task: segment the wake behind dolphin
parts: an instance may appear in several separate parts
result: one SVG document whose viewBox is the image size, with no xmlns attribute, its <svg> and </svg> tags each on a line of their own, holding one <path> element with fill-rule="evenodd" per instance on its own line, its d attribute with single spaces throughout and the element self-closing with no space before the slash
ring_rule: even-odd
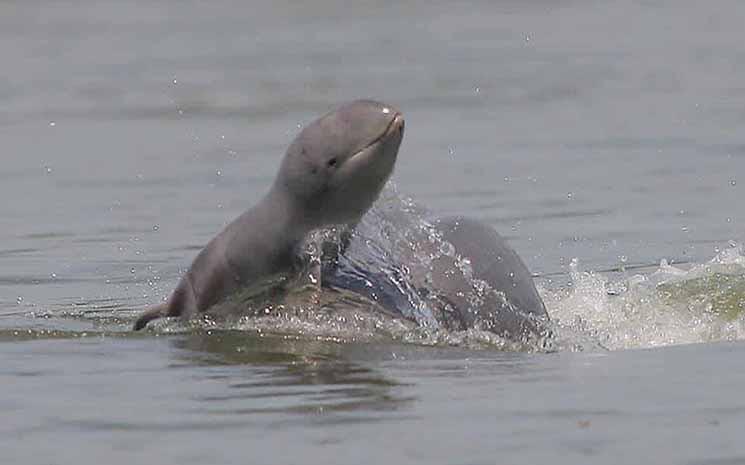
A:
<svg viewBox="0 0 745 465">
<path fill-rule="evenodd" d="M 344 289 L 376 303 L 380 310 L 419 325 L 449 329 L 481 328 L 512 340 L 523 340 L 545 336 L 548 316 L 527 269 L 518 256 L 490 226 L 468 218 L 435 218 L 413 222 L 405 209 L 375 209 L 367 215 L 391 175 L 403 136 L 404 122 L 402 114 L 392 106 L 369 100 L 358 100 L 343 105 L 306 126 L 289 146 L 274 183 L 265 197 L 222 230 L 200 252 L 168 300 L 145 311 L 134 324 L 135 331 L 144 328 L 150 320 L 166 316 L 188 319 L 201 314 L 214 315 L 226 307 L 223 302 L 254 295 L 246 289 L 260 288 L 264 296 L 279 296 L 293 286 L 309 286 L 320 292 L 330 289 Z M 380 225 L 404 236 L 404 241 L 380 240 Z M 315 234 L 327 228 L 343 232 L 335 241 Z M 230 305 L 231 312 L 241 309 Z M 378 221 L 371 229 L 369 221 Z"/>
</svg>

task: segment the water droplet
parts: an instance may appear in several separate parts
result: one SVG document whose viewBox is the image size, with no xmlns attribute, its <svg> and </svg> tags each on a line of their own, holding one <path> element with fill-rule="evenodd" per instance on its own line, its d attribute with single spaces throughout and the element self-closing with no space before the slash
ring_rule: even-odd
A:
<svg viewBox="0 0 745 465">
<path fill-rule="evenodd" d="M 130 270 L 130 273 L 133 274 L 135 273 L 135 269 L 133 266 Z"/>
<path fill-rule="evenodd" d="M 729 217 L 727 217 L 726 220 L 727 223 L 731 223 L 732 221 L 733 220 Z"/>
<path fill-rule="evenodd" d="M 178 113 L 179 115 L 183 115 L 184 113 L 185 112 L 181 109 L 178 109 Z"/>
<path fill-rule="evenodd" d="M 440 249 L 441 254 L 445 255 L 446 256 L 454 256 L 455 254 L 455 248 L 450 242 L 444 241 L 440 244 L 439 250 Z"/>
<path fill-rule="evenodd" d="M 54 121 L 50 121 L 49 124 L 50 127 L 54 127 L 56 126 L 56 122 Z"/>
<path fill-rule="evenodd" d="M 382 113 L 387 114 L 389 114 L 391 110 L 387 107 L 385 107 L 382 109 Z"/>
<path fill-rule="evenodd" d="M 688 231 L 688 227 L 686 226 L 682 226 L 681 229 L 683 232 L 687 232 Z"/>
<path fill-rule="evenodd" d="M 57 277 L 56 273 L 51 273 L 51 275 L 50 275 L 52 279 L 56 279 Z"/>
<path fill-rule="evenodd" d="M 620 255 L 622 256 L 619 256 L 619 261 L 620 259 L 621 263 L 627 263 L 628 259 L 628 257 L 624 255 Z"/>
<path fill-rule="evenodd" d="M 448 152 L 450 156 L 455 156 L 455 148 L 452 146 L 448 146 Z"/>
<path fill-rule="evenodd" d="M 176 78 L 175 77 L 172 81 L 173 84 L 176 85 L 178 84 L 178 82 Z"/>
<path fill-rule="evenodd" d="M 480 92 L 480 87 L 476 86 L 474 89 L 474 93 L 477 94 L 481 93 Z"/>
<path fill-rule="evenodd" d="M 159 225 L 155 224 L 157 225 L 153 225 L 153 228 L 152 226 L 153 231 L 158 231 L 159 229 Z"/>
<path fill-rule="evenodd" d="M 221 175 L 222 177 L 222 173 L 221 170 L 216 170 L 216 176 L 220 177 Z"/>
<path fill-rule="evenodd" d="M 574 195 L 573 192 L 568 192 L 567 194 L 567 198 L 571 200 L 572 199 Z"/>
<path fill-rule="evenodd" d="M 736 186 L 737 183 L 736 180 L 732 179 L 733 180 L 729 180 L 731 181 L 729 182 L 731 186 L 734 186 L 732 187 Z"/>
<path fill-rule="evenodd" d="M 526 42 L 529 42 L 531 40 L 531 36 L 530 35 L 526 35 L 525 38 Z"/>
<path fill-rule="evenodd" d="M 52 173 L 52 168 L 48 166 L 43 167 L 45 168 L 45 172 L 48 174 Z"/>
<path fill-rule="evenodd" d="M 679 215 L 681 215 L 681 216 L 686 214 L 686 211 L 683 209 L 679 210 Z"/>
<path fill-rule="evenodd" d="M 23 302 L 23 297 L 19 296 L 16 298 L 16 302 L 19 304 Z"/>
</svg>

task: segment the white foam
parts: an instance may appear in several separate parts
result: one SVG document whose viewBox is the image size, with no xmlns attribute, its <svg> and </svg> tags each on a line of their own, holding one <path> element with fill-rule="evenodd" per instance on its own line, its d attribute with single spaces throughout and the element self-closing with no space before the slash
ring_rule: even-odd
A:
<svg viewBox="0 0 745 465">
<path fill-rule="evenodd" d="M 648 275 L 633 275 L 613 283 L 608 277 L 589 271 L 581 271 L 578 263 L 574 260 L 570 267 L 571 285 L 561 289 L 541 289 L 541 293 L 557 329 L 558 340 L 566 342 L 588 337 L 611 349 L 647 348 L 669 345 L 741 339 L 745 338 L 745 260 L 741 245 L 735 244 L 730 248 L 722 251 L 706 263 L 696 264 L 687 270 L 675 267 L 662 260 L 658 269 Z"/>
</svg>

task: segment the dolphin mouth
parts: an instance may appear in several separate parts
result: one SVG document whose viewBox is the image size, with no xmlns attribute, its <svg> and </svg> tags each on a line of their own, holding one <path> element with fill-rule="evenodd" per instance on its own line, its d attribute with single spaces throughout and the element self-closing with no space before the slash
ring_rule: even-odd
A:
<svg viewBox="0 0 745 465">
<path fill-rule="evenodd" d="M 367 151 L 369 149 L 375 145 L 378 144 L 389 136 L 398 129 L 403 133 L 404 127 L 404 121 L 402 113 L 396 112 L 386 128 L 382 133 L 362 148 L 353 154 L 348 160 L 348 161 Z"/>
</svg>

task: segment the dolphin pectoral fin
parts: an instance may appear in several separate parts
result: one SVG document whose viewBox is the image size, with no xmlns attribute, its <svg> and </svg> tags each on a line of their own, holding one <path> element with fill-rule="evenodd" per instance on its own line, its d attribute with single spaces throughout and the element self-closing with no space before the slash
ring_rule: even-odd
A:
<svg viewBox="0 0 745 465">
<path fill-rule="evenodd" d="M 133 331 L 138 331 L 142 329 L 152 320 L 167 316 L 169 311 L 169 302 L 165 302 L 160 304 L 149 307 L 135 322 L 133 326 Z"/>
</svg>

